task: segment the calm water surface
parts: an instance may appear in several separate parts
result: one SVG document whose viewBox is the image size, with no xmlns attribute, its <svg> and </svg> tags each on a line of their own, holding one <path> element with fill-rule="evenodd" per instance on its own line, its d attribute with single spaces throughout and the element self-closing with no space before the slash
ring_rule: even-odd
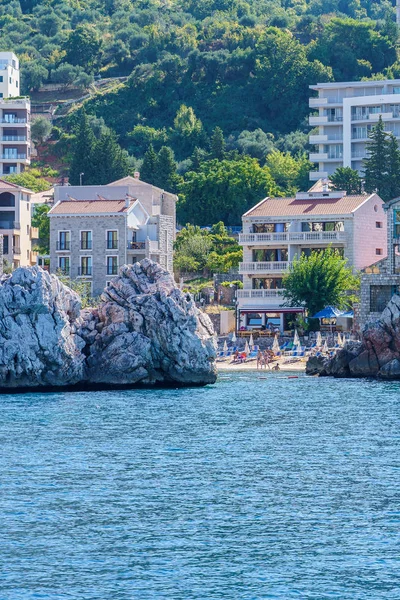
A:
<svg viewBox="0 0 400 600">
<path fill-rule="evenodd" d="M 255 373 L 221 375 L 218 384 L 204 389 L 42 394 L 0 396 L 0 600 L 103 600 L 314 599 L 400 599 L 400 384 L 310 379 L 288 380 L 276 373 L 263 380 Z"/>
</svg>

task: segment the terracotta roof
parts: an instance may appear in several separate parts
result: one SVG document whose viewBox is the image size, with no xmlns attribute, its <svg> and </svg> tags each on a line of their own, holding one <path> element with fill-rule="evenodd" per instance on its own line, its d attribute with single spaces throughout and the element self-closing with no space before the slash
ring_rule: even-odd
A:
<svg viewBox="0 0 400 600">
<path fill-rule="evenodd" d="M 316 198 L 316 197 L 304 199 L 288 198 L 267 198 L 246 213 L 245 216 L 258 217 L 256 216 L 265 217 L 293 216 L 302 215 L 306 216 L 315 215 L 342 214 L 351 214 L 372 195 L 363 195 L 347 196 L 347 195 L 340 198 Z"/>
<path fill-rule="evenodd" d="M 98 214 L 121 213 L 125 213 L 130 207 L 126 207 L 125 200 L 107 200 L 104 199 L 100 200 L 82 200 L 62 201 L 57 203 L 49 212 L 50 215 L 87 214 Z M 132 200 L 130 206 L 131 206 L 135 200 Z"/>
</svg>

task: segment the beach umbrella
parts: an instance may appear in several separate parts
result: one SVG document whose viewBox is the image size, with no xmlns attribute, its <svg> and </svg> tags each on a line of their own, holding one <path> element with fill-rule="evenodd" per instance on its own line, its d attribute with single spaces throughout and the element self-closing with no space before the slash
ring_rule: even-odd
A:
<svg viewBox="0 0 400 600">
<path fill-rule="evenodd" d="M 317 347 L 321 347 L 322 345 L 322 336 L 320 331 L 318 331 L 316 341 L 316 345 Z"/>
<path fill-rule="evenodd" d="M 296 346 L 300 346 L 300 341 L 297 330 L 296 328 L 295 330 L 293 344 Z"/>
<path fill-rule="evenodd" d="M 327 340 L 326 338 L 322 349 L 322 350 L 324 353 L 328 353 L 329 349 L 328 348 Z"/>
<path fill-rule="evenodd" d="M 338 332 L 338 335 L 337 342 L 339 346 L 342 346 L 343 344 L 342 338 L 340 332 Z"/>
<path fill-rule="evenodd" d="M 244 353 L 245 351 L 246 355 L 250 354 L 250 351 L 248 341 L 246 340 L 245 348 Z"/>
<path fill-rule="evenodd" d="M 251 333 L 250 337 L 249 344 L 250 349 L 252 349 L 254 345 L 253 335 Z"/>
<path fill-rule="evenodd" d="M 232 341 L 234 344 L 237 340 L 237 338 L 235 332 L 233 332 L 232 337 Z"/>
<path fill-rule="evenodd" d="M 342 315 L 343 315 L 343 311 L 331 306 L 327 306 L 322 310 L 315 314 L 312 318 L 325 319 L 331 319 L 336 318 Z"/>
<path fill-rule="evenodd" d="M 272 347 L 272 350 L 276 356 L 277 355 L 280 353 L 280 348 L 279 344 L 278 337 L 276 334 L 274 340 Z"/>
<path fill-rule="evenodd" d="M 342 342 L 342 346 L 344 346 L 346 342 L 346 338 L 344 334 L 343 337 Z"/>
<path fill-rule="evenodd" d="M 223 347 L 223 352 L 226 353 L 227 353 L 228 349 L 227 341 L 225 340 Z"/>
</svg>

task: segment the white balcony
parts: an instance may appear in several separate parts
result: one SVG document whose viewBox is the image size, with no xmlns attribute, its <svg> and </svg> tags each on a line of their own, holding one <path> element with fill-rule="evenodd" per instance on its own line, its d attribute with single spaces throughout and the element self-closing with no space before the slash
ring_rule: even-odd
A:
<svg viewBox="0 0 400 600">
<path fill-rule="evenodd" d="M 243 245 L 254 246 L 254 245 L 261 246 L 275 245 L 281 243 L 288 244 L 293 243 L 298 244 L 304 242 L 316 243 L 325 242 L 329 243 L 334 242 L 345 242 L 347 239 L 346 233 L 341 231 L 322 231 L 318 232 L 293 232 L 271 233 L 261 233 L 239 234 L 239 244 Z"/>
<path fill-rule="evenodd" d="M 328 136 L 326 135 L 321 134 L 319 135 L 310 135 L 309 138 L 309 143 L 312 144 L 317 144 L 326 143 L 328 140 Z"/>
<path fill-rule="evenodd" d="M 378 122 L 381 117 L 383 121 L 393 120 L 393 113 L 391 112 L 389 113 L 370 113 L 369 116 L 369 120 L 371 121 Z"/>
<path fill-rule="evenodd" d="M 309 119 L 309 124 L 312 128 L 313 127 L 326 124 L 328 123 L 328 116 L 310 116 Z"/>
<path fill-rule="evenodd" d="M 311 153 L 310 152 L 309 157 L 310 162 L 317 162 L 324 161 L 328 159 L 328 154 L 326 153 Z"/>
<path fill-rule="evenodd" d="M 326 171 L 311 171 L 309 177 L 311 181 L 317 181 L 320 179 L 324 179 L 328 178 L 328 172 Z"/>
<path fill-rule="evenodd" d="M 239 274 L 261 274 L 282 273 L 288 271 L 290 262 L 284 261 L 271 261 L 269 262 L 246 262 L 240 263 L 239 268 Z"/>
<path fill-rule="evenodd" d="M 272 306 L 279 307 L 283 302 L 283 297 L 284 289 L 259 289 L 255 290 L 251 289 L 252 290 L 238 290 L 237 295 L 238 303 L 241 308 L 246 307 L 250 308 L 257 307 Z"/>
<path fill-rule="evenodd" d="M 328 102 L 328 98 L 318 97 L 316 98 L 310 98 L 309 101 L 309 107 L 312 108 L 317 108 L 320 106 L 326 105 Z"/>
</svg>

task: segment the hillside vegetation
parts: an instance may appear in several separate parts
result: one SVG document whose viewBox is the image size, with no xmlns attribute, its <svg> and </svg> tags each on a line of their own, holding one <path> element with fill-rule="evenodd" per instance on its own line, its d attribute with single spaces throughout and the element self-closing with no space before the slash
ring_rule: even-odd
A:
<svg viewBox="0 0 400 600">
<path fill-rule="evenodd" d="M 131 157 L 130 168 L 141 168 L 141 161 L 149 149 L 157 153 L 166 147 L 172 149 L 177 162 L 176 191 L 196 188 L 192 174 L 187 182 L 186 173 L 210 172 L 202 164 L 209 160 L 238 161 L 243 154 L 257 160 L 262 168 L 272 170 L 265 162 L 275 151 L 274 163 L 283 161 L 275 152 L 287 153 L 301 161 L 294 169 L 290 181 L 274 181 L 282 194 L 299 185 L 307 169 L 302 154 L 307 148 L 308 85 L 321 81 L 400 76 L 397 48 L 398 34 L 394 19 L 394 0 L 60 0 L 12 0 L 0 6 L 0 49 L 12 49 L 20 56 L 23 78 L 23 92 L 27 93 L 47 82 L 78 81 L 83 88 L 95 77 L 129 77 L 111 91 L 95 94 L 84 103 L 92 125 L 99 131 L 105 125 L 117 134 L 119 142 Z M 62 130 L 57 133 L 59 149 L 72 159 L 77 112 L 73 112 L 58 124 Z M 216 128 L 221 131 L 224 147 L 219 156 L 211 147 Z M 188 217 L 194 210 L 185 210 Z"/>
</svg>

